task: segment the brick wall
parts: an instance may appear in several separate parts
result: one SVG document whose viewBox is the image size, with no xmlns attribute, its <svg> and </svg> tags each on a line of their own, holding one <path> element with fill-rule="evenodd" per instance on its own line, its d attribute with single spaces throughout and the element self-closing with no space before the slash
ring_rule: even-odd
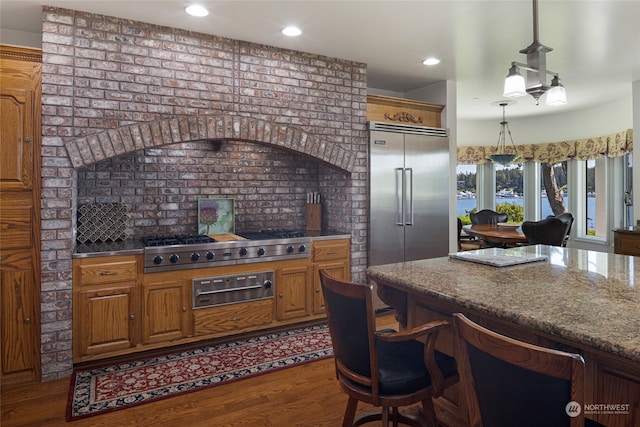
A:
<svg viewBox="0 0 640 427">
<path fill-rule="evenodd" d="M 77 204 L 114 201 L 126 203 L 131 210 L 130 235 L 172 232 L 195 232 L 198 197 L 230 197 L 237 200 L 237 229 L 304 226 L 304 204 L 307 191 L 320 191 L 325 199 L 325 224 L 352 235 L 352 279 L 365 280 L 367 219 L 366 68 L 364 64 L 142 23 L 46 6 L 43 10 L 42 288 L 42 357 L 43 381 L 69 375 L 72 368 L 72 339 L 71 272 L 75 215 Z M 162 123 L 173 117 L 199 117 L 236 124 L 244 117 L 281 130 L 273 139 L 237 137 L 233 133 L 217 147 L 209 141 L 172 134 L 150 144 L 137 145 L 131 129 L 142 123 Z"/>
</svg>

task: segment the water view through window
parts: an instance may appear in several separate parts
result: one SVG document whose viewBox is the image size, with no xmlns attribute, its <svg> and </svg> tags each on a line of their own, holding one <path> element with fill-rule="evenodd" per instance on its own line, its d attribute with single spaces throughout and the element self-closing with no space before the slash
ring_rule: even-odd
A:
<svg viewBox="0 0 640 427">
<path fill-rule="evenodd" d="M 563 162 L 552 165 L 538 165 L 541 169 L 541 181 L 539 187 L 540 207 L 539 220 L 551 215 L 555 215 L 546 188 L 556 191 L 560 199 L 555 202 L 557 214 L 563 209 L 570 211 L 568 201 L 567 170 L 567 162 Z M 496 207 L 505 204 L 513 204 L 520 208 L 521 215 L 524 210 L 523 179 L 523 165 L 510 165 L 504 166 L 496 165 L 496 182 L 495 197 Z M 477 209 L 477 185 L 482 185 L 476 183 L 477 169 L 475 165 L 457 165 L 457 216 L 466 217 L 472 210 Z M 594 187 L 590 187 L 585 197 L 587 214 L 586 227 L 588 234 L 595 234 L 596 226 L 596 193 Z M 593 174 L 593 166 L 589 164 L 590 174 Z M 516 218 L 517 222 L 523 219 Z"/>
</svg>

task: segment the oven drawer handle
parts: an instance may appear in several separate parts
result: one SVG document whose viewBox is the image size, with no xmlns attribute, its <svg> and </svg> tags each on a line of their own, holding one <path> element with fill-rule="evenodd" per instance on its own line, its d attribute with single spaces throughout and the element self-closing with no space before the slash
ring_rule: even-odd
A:
<svg viewBox="0 0 640 427">
<path fill-rule="evenodd" d="M 197 291 L 197 296 L 204 295 L 223 293 L 237 291 L 245 290 L 258 289 L 262 288 L 262 285 L 256 285 L 242 287 L 239 287 L 226 289 L 209 291 Z"/>
</svg>

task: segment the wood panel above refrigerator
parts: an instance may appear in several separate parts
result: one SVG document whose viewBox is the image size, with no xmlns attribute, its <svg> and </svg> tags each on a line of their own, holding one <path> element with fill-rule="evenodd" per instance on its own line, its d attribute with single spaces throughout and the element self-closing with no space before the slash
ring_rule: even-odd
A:
<svg viewBox="0 0 640 427">
<path fill-rule="evenodd" d="M 439 128 L 441 125 L 441 113 L 444 109 L 444 105 L 434 104 L 418 101 L 406 99 L 376 95 L 367 95 L 367 121 L 373 121 L 382 122 Z"/>
</svg>

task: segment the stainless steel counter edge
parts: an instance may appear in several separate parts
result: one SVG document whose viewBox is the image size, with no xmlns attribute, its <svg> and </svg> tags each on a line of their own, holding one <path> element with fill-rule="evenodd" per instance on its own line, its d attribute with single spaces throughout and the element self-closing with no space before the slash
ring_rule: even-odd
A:
<svg viewBox="0 0 640 427">
<path fill-rule="evenodd" d="M 345 239 L 349 239 L 352 237 L 350 234 L 338 232 L 324 232 L 316 236 L 311 232 L 309 232 L 308 236 L 311 237 L 313 241 L 330 240 Z"/>
<path fill-rule="evenodd" d="M 74 250 L 71 258 L 84 258 L 108 256 L 129 255 L 136 255 L 144 253 L 144 246 L 137 240 L 126 240 L 126 241 L 106 243 L 90 243 L 78 244 Z M 317 235 L 311 235 L 314 233 L 308 232 L 313 241 L 317 241 L 343 239 L 350 239 L 351 235 L 346 233 L 338 232 L 321 232 Z"/>
<path fill-rule="evenodd" d="M 125 241 L 106 243 L 90 243 L 78 244 L 75 249 L 72 258 L 85 258 L 107 256 L 130 255 L 144 254 L 144 247 L 138 240 L 127 240 Z"/>
</svg>

